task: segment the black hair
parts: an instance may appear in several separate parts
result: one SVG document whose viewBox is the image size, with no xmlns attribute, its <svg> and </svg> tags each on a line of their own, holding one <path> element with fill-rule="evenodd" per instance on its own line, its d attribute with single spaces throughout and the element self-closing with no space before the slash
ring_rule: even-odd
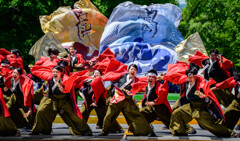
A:
<svg viewBox="0 0 240 141">
<path fill-rule="evenodd" d="M 95 71 L 99 71 L 100 75 L 102 76 L 103 75 L 101 71 L 98 69 L 96 70 L 94 70 L 93 73 L 93 75 Z"/>
<path fill-rule="evenodd" d="M 233 74 L 234 78 L 236 81 L 240 81 L 240 69 L 237 68 L 237 70 L 235 70 Z"/>
<path fill-rule="evenodd" d="M 219 55 L 219 51 L 216 49 L 211 49 L 210 52 L 210 54 L 213 53 L 217 55 L 218 53 Z"/>
<path fill-rule="evenodd" d="M 132 67 L 134 67 L 137 71 L 138 69 L 138 68 L 136 64 L 132 64 L 128 66 L 128 70 Z"/>
<path fill-rule="evenodd" d="M 56 66 L 52 69 L 57 69 L 58 71 L 63 72 L 63 70 L 61 66 L 58 65 Z"/>
<path fill-rule="evenodd" d="M 1 63 L 10 64 L 10 61 L 6 59 L 3 59 L 1 62 Z"/>
<path fill-rule="evenodd" d="M 153 73 L 157 75 L 158 75 L 157 71 L 154 69 L 152 69 L 147 72 L 149 73 Z"/>
<path fill-rule="evenodd" d="M 10 52 L 18 56 L 20 56 L 20 53 L 18 49 L 12 49 Z"/>
<path fill-rule="evenodd" d="M 200 67 L 193 63 L 190 63 L 190 67 L 189 68 L 186 72 L 186 76 L 187 75 L 190 73 L 194 75 L 196 75 L 197 74 Z"/>
<path fill-rule="evenodd" d="M 58 53 L 60 52 L 56 49 L 51 49 L 51 47 L 48 51 L 48 54 L 49 56 L 53 54 L 56 55 L 60 54 Z"/>
<path fill-rule="evenodd" d="M 21 68 L 16 68 L 14 69 L 17 70 L 17 71 L 21 76 L 23 72 Z"/>
<path fill-rule="evenodd" d="M 63 67 L 66 67 L 70 64 L 65 60 L 60 60 L 58 63 L 59 66 Z M 62 65 L 63 65 L 64 66 L 62 66 Z"/>
</svg>

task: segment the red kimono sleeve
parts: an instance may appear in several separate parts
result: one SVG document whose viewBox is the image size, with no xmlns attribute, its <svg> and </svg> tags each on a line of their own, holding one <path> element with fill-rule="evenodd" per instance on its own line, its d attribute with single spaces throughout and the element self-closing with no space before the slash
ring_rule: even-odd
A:
<svg viewBox="0 0 240 141">
<path fill-rule="evenodd" d="M 103 83 L 100 77 L 98 77 L 94 79 L 90 84 L 92 89 L 94 93 L 93 97 L 95 97 L 96 102 L 96 104 L 101 96 L 102 94 L 103 96 L 106 101 L 107 92 L 106 88 L 105 88 Z"/>
<path fill-rule="evenodd" d="M 120 62 L 115 59 L 111 59 L 111 60 L 108 67 L 107 68 L 104 75 L 103 76 L 103 81 L 116 81 L 120 79 L 120 77 L 127 73 L 127 70 L 128 66 Z"/>
<path fill-rule="evenodd" d="M 138 92 L 144 92 L 147 90 L 145 89 L 148 84 L 147 80 L 147 76 L 145 77 L 141 77 L 135 78 L 138 80 L 134 82 L 136 83 L 132 83 L 131 85 L 132 87 L 130 92 L 134 95 Z"/>
<path fill-rule="evenodd" d="M 166 80 L 172 83 L 177 84 L 182 84 L 186 81 L 187 77 L 185 73 L 186 73 L 187 69 L 189 68 L 189 64 L 185 62 L 178 62 L 175 64 L 170 64 L 169 63 L 167 72 L 164 76 L 164 80 Z"/>
<path fill-rule="evenodd" d="M 103 53 L 99 55 L 97 61 L 101 62 L 101 61 L 107 57 L 110 59 L 115 58 L 115 56 L 113 52 L 111 51 L 109 47 L 108 47 L 103 51 L 105 52 L 101 52 Z"/>
<path fill-rule="evenodd" d="M 233 62 L 232 62 L 224 57 L 222 57 L 222 61 L 221 63 L 219 59 L 218 59 L 220 67 L 226 74 L 228 77 L 231 77 L 231 75 L 229 71 L 228 72 L 228 68 L 233 68 Z"/>
<path fill-rule="evenodd" d="M 10 55 L 11 53 L 5 49 L 4 48 L 0 48 L 0 55 L 1 55 L 5 58 L 7 58 L 7 55 Z"/>
<path fill-rule="evenodd" d="M 195 54 L 190 56 L 188 60 L 190 64 L 191 63 L 194 63 L 200 67 L 204 67 L 202 65 L 202 61 L 209 58 L 209 57 L 205 55 L 199 51 L 197 50 Z"/>
<path fill-rule="evenodd" d="M 108 57 L 104 59 L 100 62 L 97 62 L 94 66 L 93 68 L 96 70 L 100 70 L 104 75 L 104 73 L 109 65 L 111 61 Z"/>
<path fill-rule="evenodd" d="M 34 101 L 33 88 L 33 83 L 27 76 L 23 75 L 21 75 L 20 80 L 20 82 L 23 94 L 24 100 L 24 106 L 29 106 L 27 107 L 31 108 L 33 113 L 36 112 L 36 109 L 34 105 Z"/>
<path fill-rule="evenodd" d="M 168 81 L 165 81 L 164 84 L 160 84 L 162 83 L 157 82 L 157 87 L 156 91 L 158 98 L 155 100 L 153 101 L 157 104 L 155 105 L 164 104 L 165 104 L 169 110 L 171 114 L 172 112 L 172 110 L 167 98 L 169 90 L 168 87 Z"/>
<path fill-rule="evenodd" d="M 215 87 L 219 89 L 224 89 L 229 88 L 229 89 L 233 88 L 236 84 L 236 80 L 235 82 L 234 77 L 231 77 L 227 79 L 226 80 L 219 83 L 217 83 Z"/>
<path fill-rule="evenodd" d="M 4 100 L 2 90 L 0 87 L 0 108 L 3 108 L 1 110 L 3 115 L 1 116 L 6 117 L 7 117 L 11 116 L 9 111 Z"/>
<path fill-rule="evenodd" d="M 47 81 L 53 77 L 52 72 L 52 68 L 51 67 L 41 66 L 34 66 L 31 70 L 32 75 L 34 75 L 42 79 L 43 80 Z"/>
<path fill-rule="evenodd" d="M 85 60 L 84 60 L 82 55 L 80 54 L 76 54 L 77 60 L 78 60 L 77 64 L 81 64 L 84 65 L 85 64 Z"/>
</svg>

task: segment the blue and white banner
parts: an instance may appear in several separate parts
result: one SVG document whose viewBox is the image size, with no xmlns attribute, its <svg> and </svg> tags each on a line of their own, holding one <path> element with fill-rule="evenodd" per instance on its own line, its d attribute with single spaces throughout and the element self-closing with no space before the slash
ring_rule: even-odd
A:
<svg viewBox="0 0 240 141">
<path fill-rule="evenodd" d="M 136 5 L 131 2 L 125 2 L 120 4 L 115 8 L 110 17 L 102 35 L 100 43 L 100 53 L 104 51 L 108 47 L 114 52 L 118 60 L 126 64 L 135 63 L 140 67 L 138 73 L 143 73 L 153 68 L 159 71 L 167 71 L 167 65 L 171 63 L 175 63 L 177 59 L 177 55 L 175 51 L 174 52 L 174 47 L 180 43 L 183 39 L 182 35 L 177 29 L 180 21 L 182 17 L 182 13 L 180 9 L 176 6 L 172 4 L 154 4 L 147 6 Z"/>
</svg>

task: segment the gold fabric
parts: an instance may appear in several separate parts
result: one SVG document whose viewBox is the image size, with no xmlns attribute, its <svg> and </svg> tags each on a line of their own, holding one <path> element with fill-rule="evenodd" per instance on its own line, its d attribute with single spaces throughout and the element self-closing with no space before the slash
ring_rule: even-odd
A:
<svg viewBox="0 0 240 141">
<path fill-rule="evenodd" d="M 99 45 L 101 36 L 104 30 L 104 28 L 108 20 L 105 16 L 101 14 L 93 4 L 88 0 L 80 0 L 74 4 L 74 9 L 68 6 L 64 6 L 60 7 L 51 14 L 49 15 L 43 15 L 39 17 L 42 31 L 46 34 L 53 33 L 54 36 L 50 35 L 54 39 L 53 41 L 49 40 L 42 40 L 47 36 L 46 35 L 37 42 L 32 48 L 35 48 L 30 50 L 29 54 L 34 56 L 37 60 L 41 55 L 46 56 L 46 51 L 49 46 L 49 44 L 55 48 L 64 48 L 60 45 L 64 43 L 77 42 L 82 44 L 85 46 L 89 47 L 89 53 L 83 55 L 91 55 L 94 51 L 99 49 Z M 50 38 L 48 34 L 46 39 Z M 41 52 L 44 50 L 44 53 Z M 59 51 L 62 52 L 62 50 Z"/>
<path fill-rule="evenodd" d="M 204 45 L 198 32 L 195 33 L 191 35 L 185 40 L 184 40 L 181 42 L 174 48 L 177 54 L 177 56 L 179 60 L 179 61 L 188 62 L 189 56 L 190 55 L 194 55 L 197 50 L 203 53 L 203 54 L 208 56 L 207 52 Z"/>
<path fill-rule="evenodd" d="M 52 32 L 47 32 L 44 36 L 37 41 L 30 50 L 29 52 L 29 56 L 30 55 L 34 56 L 35 60 L 39 60 L 41 56 L 49 57 L 48 56 L 48 52 L 49 48 L 56 49 L 58 49 L 60 53 L 59 56 L 62 57 L 63 57 L 68 54 L 67 53 L 66 51 L 61 44 L 61 42 L 54 36 Z"/>
<path fill-rule="evenodd" d="M 87 8 L 92 9 L 99 12 L 99 10 L 92 4 L 90 0 L 80 0 L 76 2 L 75 1 L 74 8 L 76 9 Z"/>
</svg>

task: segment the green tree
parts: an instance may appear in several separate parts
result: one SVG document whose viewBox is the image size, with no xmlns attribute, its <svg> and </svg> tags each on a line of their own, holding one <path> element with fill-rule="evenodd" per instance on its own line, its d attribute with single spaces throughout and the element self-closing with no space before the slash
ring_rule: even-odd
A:
<svg viewBox="0 0 240 141">
<path fill-rule="evenodd" d="M 229 59 L 233 62 L 235 66 L 240 66 L 240 51 L 239 53 L 240 47 L 240 4 L 239 0 L 203 0 L 199 1 L 193 0 L 186 0 L 187 6 L 183 10 L 183 19 L 180 23 L 179 29 L 185 38 L 194 33 L 199 32 L 206 48 L 209 52 L 210 49 L 217 48 L 225 57 Z"/>
<path fill-rule="evenodd" d="M 24 67 L 27 68 L 26 66 L 30 63 L 34 63 L 34 58 L 27 54 L 36 41 L 41 38 L 44 34 L 41 29 L 39 19 L 39 15 L 49 15 L 60 6 L 70 6 L 74 4 L 74 1 L 70 0 L 0 0 L 0 15 L 1 19 L 0 24 L 1 33 L 0 38 L 0 42 L 1 48 L 6 48 L 4 49 L 10 50 L 16 48 L 20 50 L 20 54 L 23 58 L 24 63 Z"/>
</svg>

